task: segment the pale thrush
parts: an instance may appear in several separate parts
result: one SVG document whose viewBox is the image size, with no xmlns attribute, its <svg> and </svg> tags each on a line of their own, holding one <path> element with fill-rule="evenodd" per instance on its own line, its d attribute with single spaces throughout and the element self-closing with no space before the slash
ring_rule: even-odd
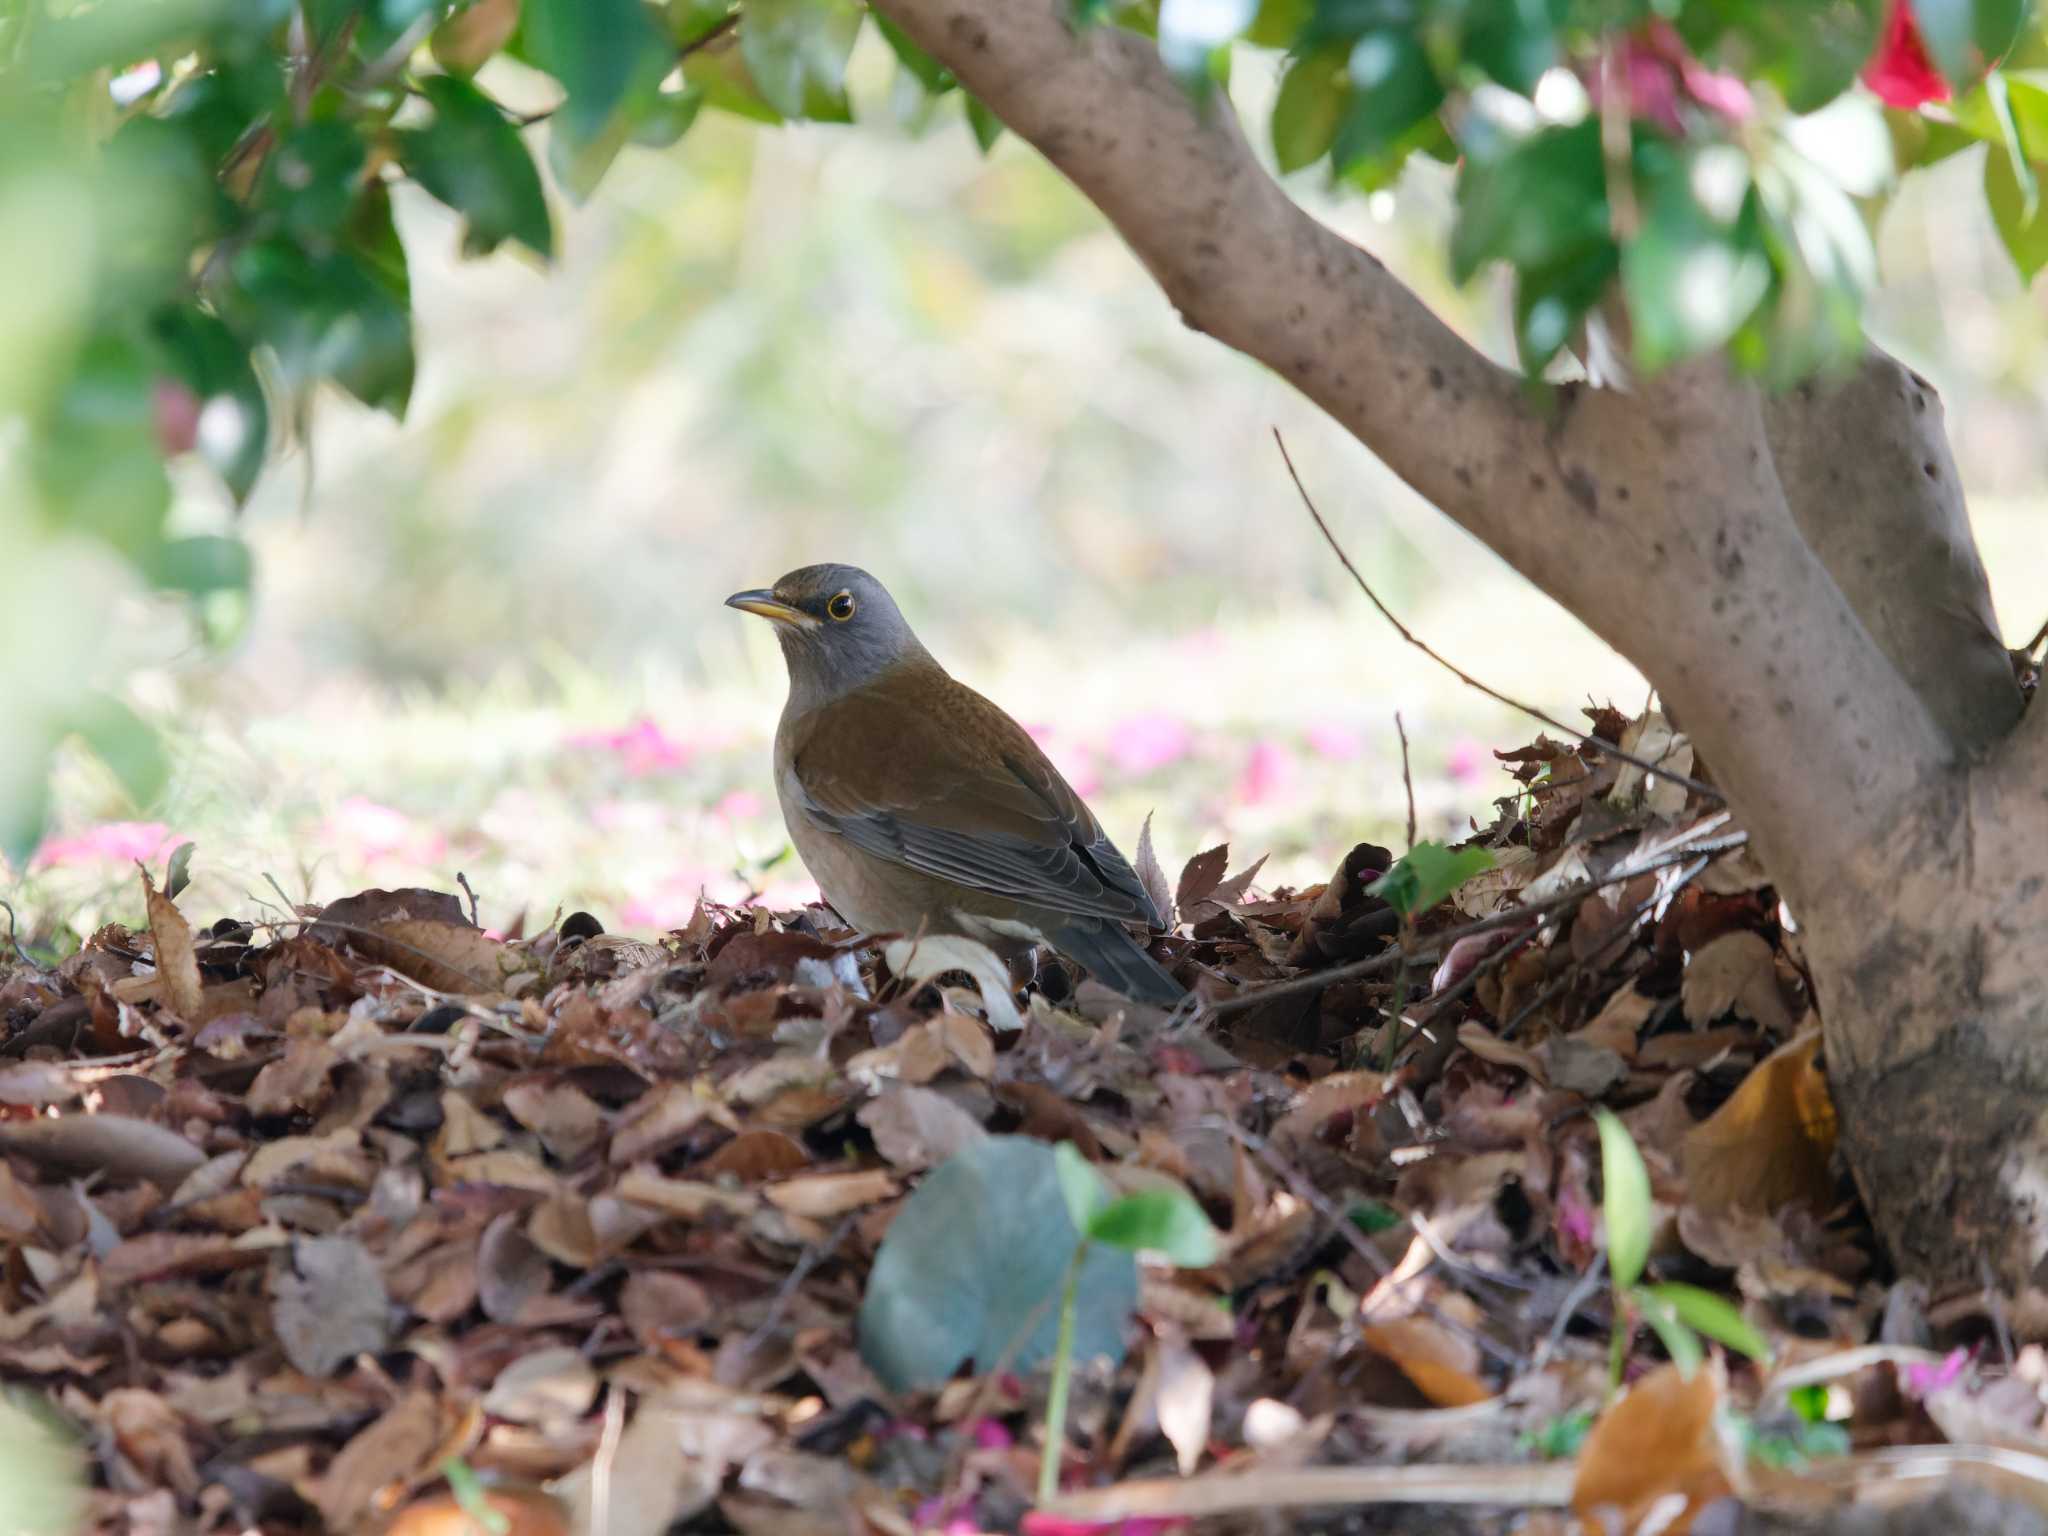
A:
<svg viewBox="0 0 2048 1536">
<path fill-rule="evenodd" d="M 825 563 L 792 571 L 770 588 L 736 593 L 727 604 L 773 621 L 789 671 L 790 689 L 776 735 L 773 763 L 781 806 L 792 843 L 829 904 L 855 928 L 868 933 L 965 935 L 1012 956 L 1026 944 L 1044 943 L 1131 998 L 1170 1005 L 1185 993 L 1130 932 L 1130 924 L 1159 929 L 1163 919 L 1132 869 L 1086 806 L 1025 730 L 994 704 L 950 676 L 918 641 L 882 583 L 856 567 Z"/>
</svg>

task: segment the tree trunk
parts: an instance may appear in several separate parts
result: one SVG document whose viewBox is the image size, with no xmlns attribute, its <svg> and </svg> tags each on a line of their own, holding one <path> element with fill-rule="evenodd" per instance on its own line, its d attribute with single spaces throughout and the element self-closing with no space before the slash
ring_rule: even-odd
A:
<svg viewBox="0 0 2048 1536">
<path fill-rule="evenodd" d="M 1518 379 L 1461 340 L 1371 256 L 1313 220 L 1259 167 L 1226 103 L 1193 104 L 1146 40 L 1108 26 L 1072 27 L 1067 0 L 871 0 L 1097 204 L 1191 326 L 1266 363 L 1330 413 L 1410 484 L 1636 662 L 1682 718 L 1806 932 L 1846 1152 L 1879 1232 L 1903 1267 L 1928 1279 L 1979 1283 L 1987 1266 L 2017 1286 L 2048 1266 L 2048 709 L 2022 719 L 1932 392 L 1895 361 L 1874 352 L 1850 379 L 1768 399 L 1713 360 L 1666 372 L 1635 391 L 1564 386 L 1548 415 L 1532 406 Z"/>
</svg>

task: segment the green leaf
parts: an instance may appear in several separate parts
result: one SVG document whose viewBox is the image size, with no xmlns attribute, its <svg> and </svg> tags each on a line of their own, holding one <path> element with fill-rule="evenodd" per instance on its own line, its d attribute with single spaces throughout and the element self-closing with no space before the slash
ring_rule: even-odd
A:
<svg viewBox="0 0 2048 1536">
<path fill-rule="evenodd" d="M 525 0 L 520 31 L 533 61 L 560 81 L 567 98 L 553 120 L 553 128 L 581 147 L 598 142 L 613 128 L 613 118 L 633 95 L 651 93 L 674 64 L 674 47 L 660 32 L 639 0 Z"/>
<path fill-rule="evenodd" d="M 1622 1290 L 1635 1286 L 1647 1261 L 1651 1236 L 1652 1199 L 1647 1169 L 1629 1133 L 1617 1117 L 1605 1109 L 1593 1111 L 1602 1151 L 1603 1200 L 1609 1268 L 1614 1285 Z"/>
<path fill-rule="evenodd" d="M 286 134 L 264 163 L 258 205 L 280 215 L 285 228 L 302 241 L 315 242 L 332 237 L 348 218 L 355 203 L 367 158 L 367 148 L 354 126 L 336 119 L 308 123 Z"/>
<path fill-rule="evenodd" d="M 652 148 L 667 148 L 679 141 L 694 123 L 706 100 L 705 93 L 687 86 L 681 91 L 659 93 L 635 122 L 630 138 L 635 145 Z"/>
<path fill-rule="evenodd" d="M 970 129 L 981 152 L 987 156 L 1004 130 L 1001 120 L 977 97 L 963 91 L 966 102 L 966 115 Z"/>
<path fill-rule="evenodd" d="M 785 117 L 850 121 L 845 98 L 845 71 L 864 12 L 853 0 L 748 0 L 739 27 L 741 54 L 762 96 Z"/>
<path fill-rule="evenodd" d="M 1774 1354 L 1767 1340 L 1743 1316 L 1738 1308 L 1722 1296 L 1695 1286 L 1673 1282 L 1644 1287 L 1643 1293 L 1670 1307 L 1677 1318 L 1693 1330 L 1761 1363 L 1769 1363 Z"/>
<path fill-rule="evenodd" d="M 1014 1370 L 1027 1371 L 1052 1356 L 1058 1332 L 1058 1298 L 1080 1239 L 1062 1194 L 1055 1149 L 1031 1138 L 989 1136 L 961 1152 L 926 1177 L 892 1221 L 870 1273 L 857 1327 L 862 1358 L 893 1391 L 938 1385 L 968 1360 L 991 1370 L 1021 1335 L 1025 1341 L 1011 1358 Z M 1135 1258 L 1121 1249 L 1092 1243 L 1079 1270 L 1074 1353 L 1078 1359 L 1122 1358 L 1126 1328 L 1138 1296 Z"/>
<path fill-rule="evenodd" d="M 1984 93 L 1998 122 L 2001 144 L 2022 197 L 2021 214 L 2025 222 L 2033 222 L 2039 210 L 2039 186 L 2024 145 L 2009 84 L 2001 73 L 1994 71 L 1984 81 Z"/>
<path fill-rule="evenodd" d="M 167 899 L 175 900 L 190 883 L 189 869 L 197 844 L 186 840 L 175 847 L 167 862 L 162 888 Z"/>
<path fill-rule="evenodd" d="M 1215 1262 L 1220 1252 L 1219 1236 L 1198 1203 L 1184 1191 L 1163 1189 L 1143 1191 L 1121 1198 L 1095 1212 L 1084 1230 L 1089 1240 L 1134 1252 L 1147 1251 L 1162 1253 L 1178 1267 L 1200 1268 Z"/>
<path fill-rule="evenodd" d="M 1829 1389 L 1824 1383 L 1814 1382 L 1793 1388 L 1786 1394 L 1788 1406 L 1802 1422 L 1810 1425 L 1828 1422 Z"/>
<path fill-rule="evenodd" d="M 1077 1231 L 1087 1233 L 1094 1218 L 1110 1201 L 1110 1193 L 1104 1181 L 1085 1156 L 1071 1142 L 1061 1142 L 1054 1147 L 1055 1166 L 1060 1188 L 1067 1209 Z"/>
<path fill-rule="evenodd" d="M 1501 259 L 1522 270 L 1546 269 L 1593 250 L 1608 241 L 1608 215 L 1598 122 L 1589 120 L 1570 127 L 1545 129 L 1483 156 L 1468 144 L 1469 158 L 1457 186 L 1457 213 L 1451 236 L 1451 267 L 1454 280 L 1465 284 L 1490 260 Z"/>
<path fill-rule="evenodd" d="M 1683 1379 L 1690 1380 L 1703 1360 L 1703 1351 L 1698 1336 L 1678 1318 L 1675 1308 L 1649 1291 L 1638 1289 L 1631 1292 L 1631 1300 L 1663 1344 L 1668 1355 Z"/>
<path fill-rule="evenodd" d="M 1284 174 L 1314 163 L 1330 150 L 1350 103 L 1350 83 L 1345 52 L 1327 47 L 1296 58 L 1282 78 L 1272 111 L 1270 130 L 1278 167 Z"/>
<path fill-rule="evenodd" d="M 1621 252 L 1621 274 L 1628 302 L 1636 361 L 1649 371 L 1721 346 L 1746 322 L 1771 287 L 1772 268 L 1754 219 L 1743 216 L 1748 204 L 1749 176 L 1745 155 L 1733 146 L 1711 145 L 1687 152 L 1654 142 L 1637 155 L 1643 221 L 1639 233 Z M 1725 209 L 1711 211 L 1701 204 L 1697 188 L 1719 184 Z"/>
<path fill-rule="evenodd" d="M 154 428 L 155 358 L 152 349 L 125 335 L 104 330 L 85 341 L 55 408 L 31 440 L 32 459 L 50 510 L 66 529 L 96 537 L 131 559 L 145 560 L 160 542 L 172 495 Z"/>
<path fill-rule="evenodd" d="M 1348 55 L 1346 69 L 1353 89 L 1331 150 L 1334 164 L 1340 171 L 1353 161 L 1382 153 L 1418 123 L 1432 115 L 1445 99 L 1444 89 L 1423 47 L 1411 32 L 1387 29 L 1370 32 L 1359 38 Z"/>
<path fill-rule="evenodd" d="M 158 312 L 152 327 L 169 367 L 198 397 L 201 407 L 196 446 L 203 457 L 219 473 L 238 504 L 247 499 L 262 468 L 268 444 L 269 418 L 267 401 L 245 345 L 217 317 L 188 302 Z"/>
<path fill-rule="evenodd" d="M 1306 27 L 1314 8 L 1314 0 L 1260 0 L 1255 16 L 1245 33 L 1245 40 L 1257 46 L 1271 48 L 1288 48 L 1293 46 Z"/>
<path fill-rule="evenodd" d="M 939 95 L 951 89 L 957 84 L 948 70 L 907 36 L 895 23 L 876 12 L 874 18 L 878 30 L 904 68 L 915 78 L 928 94 Z"/>
<path fill-rule="evenodd" d="M 108 694 L 91 693 L 81 703 L 69 727 L 108 768 L 139 809 L 148 807 L 162 792 L 169 779 L 170 761 L 157 732 L 122 702 Z"/>
<path fill-rule="evenodd" d="M 1537 376 L 1574 335 L 1585 316 L 1596 305 L 1620 267 L 1620 252 L 1609 242 L 1553 267 L 1521 273 L 1515 289 L 1514 323 L 1519 356 L 1526 375 Z"/>
<path fill-rule="evenodd" d="M 749 120 L 773 124 L 782 122 L 782 115 L 763 98 L 736 49 L 717 48 L 703 50 L 686 58 L 683 65 L 684 79 L 690 87 L 702 92 L 706 104 Z"/>
<path fill-rule="evenodd" d="M 1958 89 L 1966 88 L 2013 48 L 2027 15 L 2028 0 L 1912 0 L 1914 17 L 1934 66 Z"/>
<path fill-rule="evenodd" d="M 410 315 L 403 301 L 391 293 L 387 278 L 344 249 L 315 256 L 282 237 L 249 243 L 230 262 L 231 285 L 222 293 L 231 318 L 259 335 L 272 347 L 287 387 L 300 388 L 330 377 L 365 403 L 401 415 L 409 397 L 414 368 Z"/>
<path fill-rule="evenodd" d="M 1697 0 L 1677 8 L 1676 25 L 1694 52 L 1704 57 L 1719 54 L 1739 75 L 1774 86 L 1795 114 L 1816 110 L 1849 89 L 1878 42 L 1887 0 Z"/>
<path fill-rule="evenodd" d="M 1524 95 L 1533 94 L 1538 80 L 1557 60 L 1559 52 L 1558 30 L 1564 19 L 1566 0 L 1476 0 L 1465 10 L 1462 55 L 1501 85 Z"/>
<path fill-rule="evenodd" d="M 465 218 L 464 254 L 486 255 L 507 239 L 514 239 L 545 260 L 553 254 L 553 230 L 539 175 L 519 133 L 490 99 L 463 80 L 446 75 L 429 77 L 421 88 L 435 115 L 430 125 L 398 135 L 400 160 L 424 188 Z"/>
<path fill-rule="evenodd" d="M 1414 917 L 1429 910 L 1468 879 L 1495 866 L 1493 853 L 1477 846 L 1454 850 L 1440 843 L 1425 841 L 1417 844 L 1367 889 L 1369 894 L 1380 897 L 1404 917 Z"/>
<path fill-rule="evenodd" d="M 155 548 L 148 565 L 149 574 L 160 588 L 198 596 L 218 591 L 248 591 L 252 578 L 252 560 L 249 548 L 241 539 L 214 535 L 201 535 L 168 540 Z"/>
</svg>

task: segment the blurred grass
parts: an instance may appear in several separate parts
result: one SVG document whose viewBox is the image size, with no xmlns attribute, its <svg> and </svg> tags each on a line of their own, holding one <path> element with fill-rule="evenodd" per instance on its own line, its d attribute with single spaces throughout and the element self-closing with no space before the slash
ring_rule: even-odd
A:
<svg viewBox="0 0 2048 1536">
<path fill-rule="evenodd" d="M 1631 668 L 1408 491 L 1272 375 L 1186 329 L 1079 195 L 1012 139 L 984 160 L 955 124 L 913 137 L 870 100 L 879 128 L 755 130 L 709 115 L 674 152 L 628 154 L 590 205 L 565 212 L 559 262 L 457 261 L 454 221 L 401 188 L 399 218 L 412 259 L 422 371 L 405 424 L 324 399 L 307 440 L 272 469 L 245 518 L 258 561 L 258 594 L 235 647 L 213 657 L 159 606 L 120 598 L 96 643 L 141 668 L 139 700 L 171 729 L 178 767 L 167 800 L 143 814 L 79 760 L 61 774 L 59 842 L 7 895 L 35 933 L 136 913 L 130 854 L 156 832 L 77 843 L 94 826 L 126 818 L 197 840 L 195 912 L 250 914 L 277 880 L 295 901 L 468 874 L 495 926 L 579 906 L 641 932 L 683 919 L 700 885 L 722 899 L 801 892 L 772 803 L 765 746 L 783 695 L 780 662 L 764 629 L 719 606 L 724 594 L 817 559 L 851 559 L 885 579 L 942 661 L 1036 728 L 1129 852 L 1148 811 L 1167 866 L 1218 839 L 1295 883 L 1319 879 L 1354 840 L 1400 841 L 1405 811 L 1393 712 L 1404 714 L 1424 833 L 1453 833 L 1509 786 L 1486 753 L 1536 732 L 1403 646 L 1357 596 L 1300 508 L 1269 438 L 1278 424 L 1320 505 L 1382 596 L 1446 654 L 1499 688 L 1567 718 L 1590 699 L 1638 709 L 1647 690 Z M 2018 287 L 1984 220 L 1967 155 L 1912 184 L 1886 222 L 1876 333 L 1941 386 L 2011 643 L 2048 617 L 2041 303 Z M 1434 257 L 1448 208 L 1442 175 L 1419 168 L 1394 199 L 1305 197 L 1499 354 L 1501 295 L 1451 292 Z M 181 487 L 178 520 L 188 532 L 223 527 L 227 509 L 197 478 Z M 1253 59 L 1234 84 L 1247 101 L 1272 85 Z"/>
</svg>

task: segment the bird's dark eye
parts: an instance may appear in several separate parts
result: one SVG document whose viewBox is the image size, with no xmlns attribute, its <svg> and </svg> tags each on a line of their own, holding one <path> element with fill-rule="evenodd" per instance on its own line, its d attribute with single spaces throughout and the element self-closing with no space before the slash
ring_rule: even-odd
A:
<svg viewBox="0 0 2048 1536">
<path fill-rule="evenodd" d="M 831 597 L 827 604 L 827 612 L 833 620 L 842 622 L 852 619 L 856 610 L 856 602 L 850 591 L 842 590 Z"/>
</svg>

